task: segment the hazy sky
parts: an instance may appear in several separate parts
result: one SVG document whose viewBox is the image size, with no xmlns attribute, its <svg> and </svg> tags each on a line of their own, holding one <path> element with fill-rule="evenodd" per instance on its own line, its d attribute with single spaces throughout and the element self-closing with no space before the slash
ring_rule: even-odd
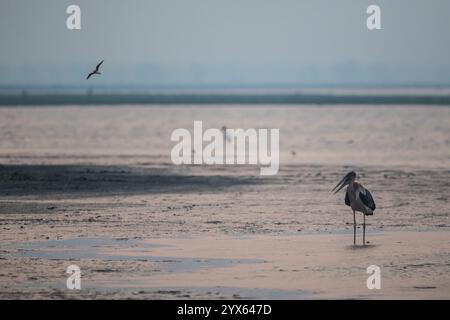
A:
<svg viewBox="0 0 450 320">
<path fill-rule="evenodd" d="M 121 0 L 38 0 L 0 0 L 0 84 L 29 83 L 82 83 L 83 75 L 101 59 L 106 59 L 103 81 L 107 83 L 165 84 L 176 83 L 303 83 L 314 82 L 334 83 L 357 82 L 433 82 L 450 83 L 450 1 L 446 0 L 326 0 Z M 369 31 L 366 26 L 366 9 L 371 3 L 381 6 L 382 30 Z M 81 7 L 81 30 L 67 30 L 66 25 L 66 7 L 74 3 Z"/>
</svg>

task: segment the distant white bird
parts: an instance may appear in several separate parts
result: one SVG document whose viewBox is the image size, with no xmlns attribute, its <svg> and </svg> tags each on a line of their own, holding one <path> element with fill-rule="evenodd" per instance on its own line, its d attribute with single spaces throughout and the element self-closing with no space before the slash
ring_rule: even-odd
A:
<svg viewBox="0 0 450 320">
<path fill-rule="evenodd" d="M 341 190 L 344 186 L 348 185 L 346 192 L 345 200 L 345 204 L 351 207 L 353 211 L 354 233 L 354 244 L 356 244 L 356 223 L 355 210 L 363 213 L 364 220 L 363 227 L 363 245 L 365 245 L 365 231 L 366 227 L 365 222 L 365 215 L 372 215 L 376 207 L 375 203 L 370 192 L 360 184 L 355 181 L 356 177 L 356 173 L 352 171 L 347 174 L 331 191 L 331 192 L 335 191 L 335 194 Z"/>
<path fill-rule="evenodd" d="M 227 132 L 227 128 L 224 124 L 224 126 L 222 126 L 221 130 L 224 136 L 224 138 L 225 142 L 229 142 L 233 139 L 232 138 Z"/>
<path fill-rule="evenodd" d="M 99 72 L 100 65 L 101 66 L 104 61 L 103 59 L 101 62 L 97 64 L 96 69 L 90 73 L 89 74 L 86 79 L 87 81 L 92 75 L 96 74 L 100 74 L 98 75 L 102 74 Z"/>
</svg>

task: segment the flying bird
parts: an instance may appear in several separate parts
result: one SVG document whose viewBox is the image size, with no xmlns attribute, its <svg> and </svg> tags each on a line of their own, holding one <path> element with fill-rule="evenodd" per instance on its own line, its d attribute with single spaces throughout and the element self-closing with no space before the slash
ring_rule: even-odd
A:
<svg viewBox="0 0 450 320">
<path fill-rule="evenodd" d="M 354 239 L 354 246 L 356 243 L 356 222 L 355 211 L 363 213 L 364 220 L 363 225 L 363 245 L 365 245 L 365 231 L 366 227 L 365 218 L 366 216 L 373 215 L 374 210 L 376 209 L 376 205 L 370 192 L 360 184 L 357 182 L 355 182 L 356 176 L 355 172 L 351 171 L 345 176 L 341 180 L 331 191 L 335 194 L 341 190 L 344 186 L 348 185 L 346 192 L 345 199 L 345 204 L 351 207 L 353 211 Z"/>
<path fill-rule="evenodd" d="M 98 75 L 102 74 L 99 72 L 100 65 L 101 66 L 104 61 L 103 59 L 101 62 L 97 64 L 96 69 L 90 73 L 89 74 L 86 79 L 87 81 L 92 75 L 96 74 L 100 74 Z"/>
</svg>

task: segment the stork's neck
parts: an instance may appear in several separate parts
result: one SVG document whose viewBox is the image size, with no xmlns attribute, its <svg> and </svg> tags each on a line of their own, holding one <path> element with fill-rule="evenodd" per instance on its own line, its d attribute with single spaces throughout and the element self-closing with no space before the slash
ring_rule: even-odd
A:
<svg viewBox="0 0 450 320">
<path fill-rule="evenodd" d="M 358 184 L 359 183 L 355 182 L 355 179 L 351 179 L 349 182 L 348 189 L 352 190 L 356 190 L 358 188 Z"/>
</svg>

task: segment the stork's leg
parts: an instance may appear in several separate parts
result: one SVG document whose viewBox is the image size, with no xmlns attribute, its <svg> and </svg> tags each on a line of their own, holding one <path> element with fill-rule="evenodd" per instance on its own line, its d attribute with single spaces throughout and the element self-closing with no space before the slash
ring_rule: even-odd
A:
<svg viewBox="0 0 450 320">
<path fill-rule="evenodd" d="M 353 225 L 354 229 L 353 227 L 354 233 L 354 245 L 356 245 L 356 223 L 355 210 L 353 210 L 353 218 L 354 226 Z"/>
<path fill-rule="evenodd" d="M 363 213 L 364 218 L 363 227 L 363 245 L 365 245 L 365 231 L 366 227 L 365 220 L 365 214 Z"/>
</svg>

